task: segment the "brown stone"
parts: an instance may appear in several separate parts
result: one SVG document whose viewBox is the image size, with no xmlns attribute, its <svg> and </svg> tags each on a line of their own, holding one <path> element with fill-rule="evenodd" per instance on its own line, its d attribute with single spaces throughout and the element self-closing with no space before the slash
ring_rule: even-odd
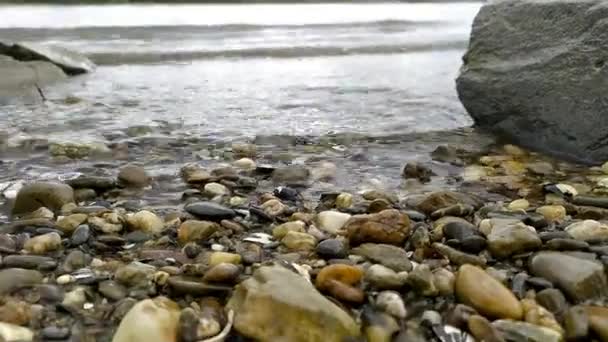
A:
<svg viewBox="0 0 608 342">
<path fill-rule="evenodd" d="M 506 318 L 518 320 L 523 317 L 523 311 L 522 306 L 513 293 L 500 282 L 478 267 L 470 265 L 462 265 L 459 270 L 456 277 L 455 288 L 455 292 L 458 300 L 473 307 L 479 312 L 487 317 L 494 318 Z"/>
<path fill-rule="evenodd" d="M 407 215 L 405 215 L 394 209 L 389 209 L 376 214 L 362 215 L 357 215 L 348 220 L 344 227 L 347 233 L 349 240 L 352 245 L 357 245 L 367 242 L 383 243 L 397 245 L 402 245 L 410 233 L 410 221 Z"/>
</svg>

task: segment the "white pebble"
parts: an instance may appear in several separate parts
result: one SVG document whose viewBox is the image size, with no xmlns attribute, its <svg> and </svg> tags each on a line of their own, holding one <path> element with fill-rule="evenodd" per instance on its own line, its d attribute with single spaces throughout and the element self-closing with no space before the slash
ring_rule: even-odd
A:
<svg viewBox="0 0 608 342">
<path fill-rule="evenodd" d="M 56 283 L 59 285 L 64 285 L 72 283 L 76 280 L 75 279 L 72 275 L 65 274 L 67 275 L 63 275 L 59 276 L 56 280 Z"/>
<path fill-rule="evenodd" d="M 219 244 L 212 244 L 211 247 L 212 250 L 215 251 L 220 251 L 220 252 L 225 250 L 226 249 L 223 245 Z"/>
</svg>

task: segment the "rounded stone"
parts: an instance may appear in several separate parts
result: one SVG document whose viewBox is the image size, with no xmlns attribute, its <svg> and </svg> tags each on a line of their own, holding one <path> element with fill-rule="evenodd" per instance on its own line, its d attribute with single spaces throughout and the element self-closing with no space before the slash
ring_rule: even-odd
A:
<svg viewBox="0 0 608 342">
<path fill-rule="evenodd" d="M 242 158 L 233 162 L 233 166 L 240 169 L 247 170 L 255 170 L 256 168 L 256 162 L 249 158 Z"/>
<path fill-rule="evenodd" d="M 379 264 L 374 264 L 367 269 L 365 273 L 365 280 L 369 283 L 374 287 L 381 290 L 390 289 L 397 289 L 401 287 L 405 284 L 407 277 L 407 273 L 399 274 L 389 268 Z"/>
<path fill-rule="evenodd" d="M 536 209 L 536 213 L 541 214 L 549 222 L 561 222 L 565 219 L 566 215 L 566 210 L 563 206 L 559 205 L 546 205 Z"/>
<path fill-rule="evenodd" d="M 61 236 L 57 233 L 54 232 L 34 237 L 26 241 L 24 245 L 24 249 L 30 253 L 39 255 L 48 253 L 49 252 L 55 251 L 61 248 Z"/>
<path fill-rule="evenodd" d="M 82 225 L 78 227 L 77 227 L 72 234 L 71 239 L 70 241 L 72 246 L 78 246 L 88 241 L 90 237 L 90 227 L 87 225 Z"/>
<path fill-rule="evenodd" d="M 32 212 L 42 207 L 45 207 L 53 211 L 59 211 L 65 204 L 74 202 L 74 190 L 68 185 L 60 183 L 42 182 L 35 182 L 22 187 L 17 194 L 12 210 L 12 215 L 20 215 Z"/>
<path fill-rule="evenodd" d="M 240 264 L 242 259 L 240 255 L 238 254 L 223 252 L 213 252 L 209 257 L 209 263 L 208 261 L 209 266 L 213 267 L 222 263 L 229 263 L 237 265 Z"/>
<path fill-rule="evenodd" d="M 320 242 L 316 247 L 316 253 L 320 256 L 326 259 L 338 259 L 345 258 L 347 254 L 347 249 L 343 241 L 338 239 L 328 239 Z"/>
<path fill-rule="evenodd" d="M 184 245 L 190 242 L 203 242 L 207 240 L 212 235 L 219 230 L 220 226 L 216 223 L 208 221 L 188 220 L 183 222 L 178 229 L 178 241 L 183 245 Z"/>
<path fill-rule="evenodd" d="M 352 218 L 350 214 L 343 213 L 336 211 L 323 211 L 318 214 L 316 218 L 317 227 L 322 230 L 330 234 L 336 234 L 341 231 L 341 230 L 349 219 Z"/>
<path fill-rule="evenodd" d="M 285 237 L 289 231 L 304 233 L 305 231 L 306 224 L 302 221 L 291 221 L 282 224 L 274 228 L 272 232 L 273 232 L 273 236 L 274 238 L 279 240 Z"/>
<path fill-rule="evenodd" d="M 204 192 L 212 196 L 221 196 L 230 194 L 230 191 L 226 186 L 219 183 L 211 182 L 212 183 L 207 183 L 204 187 Z"/>
<path fill-rule="evenodd" d="M 151 181 L 151 179 L 143 167 L 135 165 L 126 165 L 119 170 L 118 177 L 118 184 L 124 187 L 128 187 L 141 188 L 145 187 L 149 185 Z"/>
<path fill-rule="evenodd" d="M 143 210 L 127 217 L 127 223 L 132 230 L 136 230 L 145 232 L 151 234 L 158 234 L 163 231 L 165 227 L 163 221 L 155 214 L 147 210 Z"/>
<path fill-rule="evenodd" d="M 501 283 L 489 275 L 482 269 L 478 267 L 470 265 L 462 265 L 456 275 L 455 288 L 455 292 L 459 301 L 471 306 L 481 313 L 488 317 L 495 318 L 505 318 L 518 320 L 523 317 L 523 309 L 520 303 L 510 290 Z"/>
<path fill-rule="evenodd" d="M 130 342 L 135 341 L 158 342 L 177 341 L 179 330 L 179 321 L 180 311 L 179 307 L 176 303 L 165 297 L 156 297 L 156 298 L 143 300 L 134 305 L 123 318 L 114 335 L 112 342 Z"/>
<path fill-rule="evenodd" d="M 510 210 L 513 211 L 527 210 L 530 206 L 530 204 L 528 200 L 521 198 L 523 199 L 517 199 L 509 203 L 510 204 L 506 207 Z"/>
<path fill-rule="evenodd" d="M 325 267 L 318 272 L 315 283 L 317 287 L 322 290 L 326 289 L 330 286 L 330 282 L 334 280 L 347 285 L 352 285 L 356 284 L 360 282 L 363 276 L 363 271 L 358 267 L 349 265 L 341 264 L 334 264 Z"/>
<path fill-rule="evenodd" d="M 576 240 L 585 241 L 595 241 L 608 240 L 608 225 L 601 224 L 600 222 L 593 220 L 585 220 L 583 221 L 577 222 L 570 225 L 565 228 L 565 231 Z"/>
<path fill-rule="evenodd" d="M 230 263 L 221 263 L 214 266 L 205 273 L 203 280 L 208 282 L 225 283 L 234 283 L 240 274 L 240 269 L 237 265 Z"/>
<path fill-rule="evenodd" d="M 298 251 L 309 251 L 314 250 L 317 244 L 317 239 L 313 236 L 309 234 L 299 232 L 289 231 L 284 237 L 281 241 L 281 243 L 291 250 Z"/>
<path fill-rule="evenodd" d="M 57 221 L 56 225 L 59 229 L 65 233 L 71 234 L 75 229 L 86 221 L 88 217 L 86 214 L 73 214 L 62 218 Z"/>
<path fill-rule="evenodd" d="M 347 232 L 348 239 L 352 245 L 358 245 L 362 243 L 369 242 L 392 244 L 402 244 L 410 233 L 410 222 L 408 216 L 394 209 L 384 210 L 376 214 L 362 215 L 358 215 L 354 216 L 346 223 L 344 228 Z"/>
<path fill-rule="evenodd" d="M 379 309 L 399 319 L 404 319 L 407 315 L 407 311 L 403 300 L 399 293 L 392 291 L 382 291 L 377 295 L 375 302 L 375 306 Z"/>
</svg>

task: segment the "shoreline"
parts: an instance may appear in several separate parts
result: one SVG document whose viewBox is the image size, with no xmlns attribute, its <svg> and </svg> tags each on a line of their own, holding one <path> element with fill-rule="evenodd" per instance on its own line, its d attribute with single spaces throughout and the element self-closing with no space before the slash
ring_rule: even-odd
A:
<svg viewBox="0 0 608 342">
<path fill-rule="evenodd" d="M 166 327 L 188 341 L 244 336 L 266 339 L 303 338 L 303 332 L 339 339 L 361 335 L 374 342 L 378 336 L 392 337 L 400 341 L 423 340 L 442 330 L 447 333 L 468 333 L 478 339 L 497 338 L 515 332 L 541 337 L 543 341 L 558 341 L 565 333 L 562 312 L 586 306 L 576 314 L 604 320 L 607 310 L 597 307 L 606 300 L 606 276 L 601 261 L 605 260 L 608 229 L 602 222 L 608 217 L 608 169 L 571 165 L 510 145 L 491 145 L 481 151 L 464 150 L 443 144 L 430 155 L 434 163 L 409 162 L 398 170 L 403 176 L 402 189 L 374 187 L 362 192 L 332 187 L 338 177 L 343 177 L 338 165 L 322 160 L 301 164 L 264 164 L 260 146 L 235 143 L 215 166 L 186 162 L 176 177 L 178 195 L 160 206 L 147 203 L 150 193 L 160 197 L 168 188 L 133 159 L 121 166 L 116 177 L 101 176 L 93 169 L 62 184 L 43 182 L 22 183 L 3 190 L 4 196 L 14 199 L 13 217 L 0 226 L 0 250 L 3 262 L 0 277 L 5 300 L 0 307 L 0 318 L 10 333 L 47 338 L 57 335 L 76 338 L 88 335 L 123 342 L 136 337 L 161 342 L 158 329 Z M 320 194 L 305 191 L 316 183 L 326 184 Z M 564 306 L 556 308 L 547 305 L 556 296 L 563 299 Z M 439 165 L 460 172 L 437 175 Z M 602 326 L 591 323 L 590 334 L 601 334 Z M 423 187 L 442 177 L 445 185 Z M 542 312 L 542 321 L 524 312 Z M 249 306 L 248 301 L 262 301 L 265 305 Z M 85 318 L 89 325 L 74 330 Z"/>
</svg>

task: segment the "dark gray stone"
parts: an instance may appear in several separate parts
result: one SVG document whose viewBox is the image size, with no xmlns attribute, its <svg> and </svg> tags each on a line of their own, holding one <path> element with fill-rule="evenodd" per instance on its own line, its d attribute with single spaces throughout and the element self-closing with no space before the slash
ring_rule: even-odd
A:
<svg viewBox="0 0 608 342">
<path fill-rule="evenodd" d="M 326 259 L 336 259 L 345 258 L 347 255 L 347 249 L 343 241 L 336 239 L 328 239 L 320 242 L 316 247 L 316 251 L 318 255 Z"/>
<path fill-rule="evenodd" d="M 50 326 L 50 327 L 43 328 L 41 332 L 41 337 L 48 340 L 62 340 L 67 339 L 70 335 L 70 329 L 66 328 L 62 328 L 54 326 Z"/>
<path fill-rule="evenodd" d="M 608 62 L 605 52 L 608 47 L 608 7 L 604 0 L 557 0 L 549 1 L 527 0 L 498 0 L 486 2 L 474 20 L 469 47 L 463 59 L 464 63 L 456 83 L 459 98 L 477 125 L 504 135 L 519 144 L 552 153 L 557 156 L 584 162 L 605 162 L 608 158 L 608 103 L 605 90 L 608 86 Z"/>
<path fill-rule="evenodd" d="M 73 246 L 78 246 L 88 241 L 90 237 L 90 227 L 87 225 L 82 225 L 78 227 L 77 227 L 75 231 L 73 233 L 70 241 Z"/>
<path fill-rule="evenodd" d="M 31 269 L 37 269 L 40 264 L 53 262 L 57 266 L 56 260 L 50 257 L 31 255 L 8 255 L 3 260 L 3 265 L 6 267 L 20 268 Z"/>
<path fill-rule="evenodd" d="M 236 213 L 234 210 L 213 202 L 198 202 L 192 203 L 186 206 L 185 209 L 187 212 L 199 218 L 214 221 L 220 221 L 224 219 L 230 219 L 235 217 Z"/>
</svg>

